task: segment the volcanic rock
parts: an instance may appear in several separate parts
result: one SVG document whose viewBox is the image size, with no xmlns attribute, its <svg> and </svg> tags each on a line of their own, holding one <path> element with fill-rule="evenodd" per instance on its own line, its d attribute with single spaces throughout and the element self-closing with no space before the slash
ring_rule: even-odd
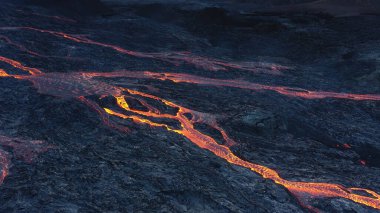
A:
<svg viewBox="0 0 380 213">
<path fill-rule="evenodd" d="M 286 129 L 286 126 L 284 122 L 277 116 L 273 113 L 269 111 L 258 108 L 237 116 L 236 119 L 240 124 L 241 125 L 237 124 L 235 125 L 241 130 L 259 132 L 257 133 L 273 134 L 274 131 L 282 129 L 282 130 Z"/>
<path fill-rule="evenodd" d="M 7 1 L 0 6 L 0 183 L 0 212 L 255 212 L 307 212 L 313 210 L 332 212 L 375 212 L 379 211 L 380 175 L 380 85 L 378 79 L 378 59 L 380 55 L 380 17 L 376 16 L 377 1 L 259 0 L 255 1 L 193 0 L 106 0 L 62 1 L 30 0 Z"/>
</svg>

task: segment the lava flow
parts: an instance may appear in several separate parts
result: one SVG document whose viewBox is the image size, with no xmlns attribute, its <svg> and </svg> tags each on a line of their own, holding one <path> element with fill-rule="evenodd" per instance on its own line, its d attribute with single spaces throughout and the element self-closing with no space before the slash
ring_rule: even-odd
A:
<svg viewBox="0 0 380 213">
<path fill-rule="evenodd" d="M 128 112 L 134 113 L 139 115 L 128 115 L 108 108 L 104 108 L 107 113 L 123 119 L 129 119 L 137 123 L 143 123 L 153 127 L 163 127 L 169 131 L 182 135 L 201 148 L 205 149 L 210 151 L 219 157 L 224 159 L 230 163 L 247 168 L 259 174 L 263 177 L 272 180 L 276 183 L 285 187 L 293 194 L 301 199 L 304 197 L 340 197 L 378 209 L 380 209 L 380 195 L 373 191 L 367 189 L 355 188 L 347 188 L 338 184 L 320 183 L 314 183 L 291 181 L 286 180 L 280 177 L 278 173 L 274 170 L 261 165 L 256 164 L 243 160 L 234 154 L 228 146 L 235 144 L 233 140 L 227 136 L 224 139 L 228 142 L 224 145 L 221 145 L 213 138 L 195 129 L 194 124 L 204 121 L 204 117 L 200 113 L 175 104 L 171 102 L 149 94 L 127 89 L 126 91 L 131 95 L 137 95 L 142 97 L 160 101 L 167 106 L 178 109 L 176 115 L 172 115 L 163 113 L 157 113 L 150 111 L 147 112 L 138 110 L 131 109 L 126 101 L 124 96 L 116 96 L 115 98 L 119 107 Z M 156 122 L 140 116 L 156 118 L 167 118 L 177 120 L 181 125 L 181 129 L 175 129 L 165 124 Z M 360 191 L 364 191 L 372 196 L 366 196 L 354 193 Z M 191 119 L 187 118 L 186 114 L 192 114 Z"/>
<path fill-rule="evenodd" d="M 5 57 L 0 56 L 0 61 L 4 62 L 14 67 L 15 68 L 28 72 L 31 75 L 35 75 L 42 74 L 42 71 L 38 69 L 34 68 L 27 67 L 23 65 L 19 62 Z M 2 71 L 3 75 L 8 75 L 3 69 Z"/>
<path fill-rule="evenodd" d="M 34 31 L 42 33 L 46 33 L 57 37 L 62 38 L 78 43 L 89 44 L 111 49 L 119 53 L 139 58 L 154 59 L 163 61 L 171 63 L 177 65 L 184 63 L 192 65 L 196 67 L 212 71 L 226 71 L 232 69 L 251 71 L 251 72 L 266 73 L 278 75 L 284 70 L 290 69 L 288 67 L 267 63 L 239 62 L 227 62 L 222 60 L 205 57 L 198 56 L 194 55 L 189 52 L 173 52 L 155 53 L 151 53 L 139 52 L 125 49 L 121 47 L 114 45 L 100 42 L 92 40 L 84 36 L 67 34 L 67 33 L 48 30 L 40 29 L 32 27 L 0 27 L 0 30 L 27 30 Z"/>
<path fill-rule="evenodd" d="M 40 93 L 66 98 L 70 97 L 78 99 L 97 111 L 108 126 L 115 127 L 119 130 L 128 130 L 120 123 L 124 119 L 154 127 L 163 128 L 169 131 L 183 136 L 201 148 L 208 150 L 229 163 L 247 168 L 267 179 L 271 180 L 287 189 L 301 201 L 305 198 L 344 198 L 380 210 L 380 195 L 370 189 L 354 188 L 348 188 L 337 184 L 291 181 L 283 179 L 276 171 L 267 167 L 249 162 L 238 157 L 229 148 L 237 143 L 218 125 L 214 116 L 189 109 L 159 97 L 135 90 L 111 85 L 98 80 L 93 77 L 113 77 L 118 76 L 140 78 L 149 78 L 161 80 L 170 80 L 174 82 L 183 82 L 250 89 L 260 89 L 273 90 L 286 95 L 308 98 L 343 98 L 357 100 L 380 100 L 380 95 L 358 95 L 323 92 L 300 91 L 285 87 L 272 87 L 245 82 L 211 79 L 184 74 L 164 74 L 148 72 L 125 72 L 103 73 L 69 73 L 65 74 L 53 73 L 44 74 L 41 70 L 27 67 L 16 61 L 0 56 L 2 62 L 29 73 L 31 75 L 12 75 L 3 70 L 0 71 L 2 77 L 14 77 L 18 79 L 31 81 Z M 219 131 L 223 137 L 224 142 L 218 142 L 212 137 L 196 129 L 195 124 L 203 123 Z M 83 96 L 96 95 L 104 98 L 108 96 L 115 99 L 116 106 L 110 107 L 102 107 L 96 102 Z M 175 109 L 176 113 L 172 114 L 166 113 L 149 104 L 149 101 L 155 101 L 169 108 Z M 139 101 L 147 110 L 138 110 L 131 107 L 128 103 L 127 98 L 132 98 Z M 7 171 L 7 155 L 0 151 L 0 159 L 3 164 L 3 173 Z M 174 127 L 159 120 L 173 120 L 179 123 L 179 127 Z M 119 118 L 120 122 L 110 120 L 109 116 Z"/>
<path fill-rule="evenodd" d="M 284 86 L 272 86 L 255 83 L 239 80 L 229 80 L 221 79 L 209 78 L 187 74 L 179 73 L 158 73 L 145 71 L 145 72 L 117 71 L 116 72 L 100 73 L 95 72 L 91 73 L 83 73 L 83 75 L 94 77 L 116 77 L 139 78 L 143 78 L 159 80 L 163 81 L 167 80 L 171 81 L 175 83 L 186 83 L 202 85 L 216 86 L 237 88 L 258 91 L 262 90 L 273 91 L 287 96 L 294 97 L 298 97 L 308 99 L 314 99 L 333 98 L 340 99 L 363 100 L 369 100 L 380 101 L 380 95 L 376 94 L 361 94 L 343 93 L 320 91 L 313 91 L 304 89 L 288 87 Z"/>
</svg>

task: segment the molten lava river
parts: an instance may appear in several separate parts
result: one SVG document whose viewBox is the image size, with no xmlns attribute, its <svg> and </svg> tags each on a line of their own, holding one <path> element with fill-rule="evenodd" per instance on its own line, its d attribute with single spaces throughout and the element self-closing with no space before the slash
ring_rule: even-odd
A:
<svg viewBox="0 0 380 213">
<path fill-rule="evenodd" d="M 233 88 L 248 91 L 276 93 L 280 95 L 298 99 L 302 101 L 308 99 L 332 99 L 375 102 L 380 101 L 380 94 L 356 94 L 327 91 L 316 91 L 285 86 L 255 83 L 240 79 L 225 79 L 205 77 L 187 73 L 121 70 L 105 72 L 92 71 L 70 72 L 66 73 L 54 72 L 28 66 L 28 62 L 9 57 L 4 54 L 0 58 L 0 77 L 4 79 L 13 79 L 30 82 L 39 93 L 65 99 L 75 99 L 89 107 L 102 119 L 104 125 L 128 135 L 130 131 L 127 121 L 142 125 L 147 125 L 153 128 L 161 129 L 181 136 L 202 149 L 208 150 L 215 155 L 231 164 L 243 167 L 287 189 L 305 207 L 313 211 L 315 209 L 309 205 L 308 201 L 314 198 L 343 198 L 376 209 L 380 210 L 380 194 L 369 189 L 341 185 L 332 183 L 293 181 L 285 179 L 277 172 L 269 167 L 244 160 L 232 151 L 231 147 L 239 144 L 218 123 L 216 115 L 196 111 L 180 105 L 174 101 L 157 96 L 155 90 L 151 88 L 149 93 L 134 88 L 141 86 L 149 88 L 149 85 L 137 85 L 137 80 L 142 80 L 160 82 L 170 82 L 171 84 L 200 85 L 211 87 Z M 219 59 L 198 56 L 188 52 L 150 53 L 128 50 L 115 45 L 99 42 L 82 35 L 78 36 L 66 33 L 31 27 L 1 27 L 0 31 L 11 33 L 21 31 L 31 33 L 41 34 L 70 42 L 74 45 L 86 45 L 107 49 L 117 54 L 149 60 L 159 61 L 177 66 L 183 64 L 211 72 L 226 72 L 230 70 L 239 70 L 243 72 L 253 72 L 266 73 L 270 75 L 282 75 L 289 67 L 270 64 L 242 62 L 229 62 Z M 41 141 L 29 141 L 22 139 L 0 136 L 0 144 L 4 147 L 9 147 L 15 150 L 14 152 L 27 162 L 31 162 L 36 155 L 54 148 Z M 12 41 L 9 37 L 3 36 L 2 40 L 12 48 L 15 48 L 27 55 L 43 59 L 55 57 L 40 54 Z M 0 149 L 0 157 L 1 171 L 0 184 L 9 173 L 10 155 L 8 151 Z M 218 143 L 216 139 L 196 128 L 195 124 L 205 124 L 218 131 L 223 138 L 224 143 Z M 129 85 L 112 85 L 111 81 L 119 78 L 126 79 L 136 79 Z M 140 103 L 142 109 L 137 109 L 131 106 L 131 101 Z M 172 125 L 174 121 L 177 125 Z"/>
</svg>

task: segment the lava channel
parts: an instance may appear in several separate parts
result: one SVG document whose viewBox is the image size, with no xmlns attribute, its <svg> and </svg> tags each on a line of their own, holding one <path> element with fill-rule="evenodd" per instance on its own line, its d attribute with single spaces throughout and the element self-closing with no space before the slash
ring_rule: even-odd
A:
<svg viewBox="0 0 380 213">
<path fill-rule="evenodd" d="M 142 72 L 130 71 L 116 71 L 114 72 L 106 72 L 108 73 L 94 72 L 84 73 L 82 74 L 91 77 L 104 77 L 113 78 L 117 77 L 136 78 L 142 78 L 159 80 L 163 81 L 167 80 L 176 83 L 187 83 L 201 85 L 215 86 L 236 88 L 259 91 L 265 90 L 268 91 L 273 91 L 286 96 L 303 98 L 308 99 L 321 99 L 326 98 L 345 99 L 361 101 L 365 100 L 380 101 L 380 95 L 376 94 L 362 94 L 344 93 L 321 91 L 313 91 L 304 89 L 282 86 L 274 86 L 266 85 L 240 80 L 229 80 L 221 79 L 209 78 L 193 75 L 181 73 L 158 73 L 147 71 Z"/>
<path fill-rule="evenodd" d="M 107 116 L 111 116 L 158 128 L 181 135 L 199 147 L 207 150 L 230 163 L 239 166 L 244 167 L 260 175 L 264 178 L 269 179 L 284 187 L 301 201 L 306 197 L 317 198 L 344 198 L 376 209 L 380 209 L 380 195 L 374 191 L 368 189 L 356 188 L 348 188 L 341 185 L 328 183 L 302 182 L 285 180 L 274 170 L 267 167 L 249 162 L 238 157 L 231 151 L 230 147 L 237 143 L 220 127 L 216 123 L 216 119 L 211 115 L 199 112 L 183 107 L 172 102 L 156 96 L 127 88 L 113 86 L 95 79 L 92 77 L 101 76 L 115 77 L 116 73 L 107 74 L 91 73 L 75 73 L 61 74 L 51 73 L 45 74 L 40 70 L 33 68 L 29 68 L 14 60 L 1 57 L 0 60 L 14 67 L 29 73 L 29 76 L 11 75 L 3 70 L 1 72 L 3 77 L 14 77 L 18 79 L 31 81 L 37 87 L 41 93 L 54 95 L 60 97 L 75 97 L 95 109 L 104 117 L 104 122 L 113 123 Z M 151 78 L 162 80 L 170 80 L 174 82 L 184 82 L 220 86 L 235 87 L 247 89 L 262 89 L 273 90 L 283 94 L 290 94 L 293 96 L 308 98 L 323 98 L 327 97 L 336 98 L 346 98 L 356 100 L 379 100 L 379 95 L 362 95 L 356 96 L 346 94 L 323 92 L 301 91 L 287 88 L 266 86 L 249 83 L 244 83 L 235 81 L 210 79 L 182 74 L 163 74 L 148 72 L 133 73 L 134 77 Z M 157 101 L 170 108 L 178 109 L 175 115 L 165 113 L 152 106 L 149 106 L 148 101 L 144 103 L 148 109 L 147 111 L 132 109 L 127 102 L 126 97 L 135 97 L 136 99 L 153 100 Z M 203 123 L 213 127 L 221 132 L 225 143 L 219 144 L 217 140 L 203 133 L 195 128 L 195 123 Z M 101 108 L 96 102 L 87 100 L 83 95 L 98 95 L 102 97 L 109 96 L 115 99 L 117 110 L 105 107 Z M 180 125 L 178 129 L 167 124 L 158 122 L 152 119 L 169 119 L 177 121 Z M 365 192 L 369 194 L 368 197 L 357 192 Z M 6 158 L 2 157 L 2 162 L 6 162 Z M 3 166 L 3 171 L 7 171 L 7 167 Z M 303 94 L 312 94 L 307 97 Z M 118 126 L 124 126 L 119 123 Z"/>
</svg>

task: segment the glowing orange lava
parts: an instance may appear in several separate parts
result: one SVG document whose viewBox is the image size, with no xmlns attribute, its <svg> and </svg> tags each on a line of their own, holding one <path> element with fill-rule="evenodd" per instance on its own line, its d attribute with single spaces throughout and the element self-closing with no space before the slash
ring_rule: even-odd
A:
<svg viewBox="0 0 380 213">
<path fill-rule="evenodd" d="M 247 168 L 267 179 L 271 180 L 284 187 L 301 200 L 306 197 L 315 198 L 321 197 L 326 198 L 344 198 L 380 210 L 380 195 L 370 189 L 348 188 L 337 184 L 291 181 L 283 179 L 276 171 L 267 167 L 246 161 L 235 155 L 229 148 L 237 143 L 216 123 L 216 118 L 212 115 L 195 111 L 156 96 L 135 90 L 113 86 L 95 79 L 95 77 L 122 77 L 147 78 L 161 80 L 168 80 L 178 83 L 188 83 L 217 86 L 231 87 L 254 90 L 270 90 L 289 96 L 307 98 L 340 98 L 356 100 L 380 100 L 380 95 L 363 95 L 327 92 L 319 92 L 283 87 L 261 85 L 243 81 L 214 79 L 185 74 L 173 73 L 135 72 L 91 73 L 68 73 L 64 74 L 54 73 L 43 74 L 41 70 L 27 67 L 16 61 L 0 56 L 0 61 L 27 72 L 31 76 L 21 76 L 8 75 L 3 69 L 0 76 L 11 77 L 31 81 L 41 93 L 54 95 L 60 97 L 75 97 L 97 111 L 104 123 L 119 130 L 128 131 L 127 127 L 123 130 L 123 125 L 114 123 L 108 116 L 112 116 L 163 129 L 181 135 L 199 147 L 205 149 L 232 164 Z M 114 97 L 117 109 L 109 108 L 101 108 L 96 102 L 85 99 L 85 95 L 96 95 L 103 97 L 107 96 Z M 207 124 L 220 132 L 223 137 L 224 141 L 218 143 L 215 139 L 195 128 L 196 123 Z M 168 108 L 176 109 L 176 114 L 165 113 L 150 105 L 148 100 L 158 101 Z M 146 111 L 131 108 L 127 101 L 128 96 L 140 101 L 147 109 Z M 159 121 L 161 119 L 170 119 L 178 122 L 181 127 L 174 127 Z M 6 163 L 3 163 L 3 172 L 7 170 Z M 367 196 L 356 192 L 367 192 Z M 5 158 L 0 156 L 0 160 L 6 162 Z"/>
<path fill-rule="evenodd" d="M 25 71 L 32 75 L 35 75 L 42 74 L 42 71 L 38 69 L 34 68 L 32 68 L 24 66 L 19 62 L 2 56 L 0 56 L 0 61 L 4 62 L 14 67 L 15 68 Z M 4 69 L 3 71 L 2 69 L 3 73 L 5 73 Z"/>
<path fill-rule="evenodd" d="M 313 91 L 297 88 L 288 87 L 282 86 L 271 86 L 253 83 L 245 81 L 237 80 L 231 80 L 215 79 L 196 76 L 187 74 L 175 73 L 165 73 L 161 74 L 146 72 L 146 74 L 152 76 L 157 79 L 164 80 L 169 80 L 178 83 L 187 83 L 218 86 L 239 88 L 243 89 L 256 90 L 268 90 L 276 92 L 287 96 L 300 97 L 308 99 L 336 98 L 339 99 L 365 100 L 373 100 L 380 101 L 380 95 L 375 94 L 371 95 L 367 94 L 358 94 L 342 93 L 319 91 Z"/>
<path fill-rule="evenodd" d="M 273 91 L 287 96 L 294 97 L 298 97 L 308 99 L 313 99 L 334 98 L 338 99 L 363 100 L 367 100 L 380 101 L 380 95 L 376 94 L 361 94 L 343 93 L 320 91 L 313 91 L 304 89 L 288 87 L 284 86 L 274 86 L 266 85 L 240 80 L 230 80 L 210 78 L 181 73 L 158 73 L 146 71 L 145 72 L 117 71 L 116 72 L 100 73 L 92 72 L 94 73 L 84 73 L 84 75 L 92 77 L 117 77 L 140 78 L 144 78 L 160 80 L 164 81 L 167 80 L 171 81 L 175 83 L 186 83 L 202 85 L 216 86 L 237 88 L 258 91 L 262 90 Z"/>
<path fill-rule="evenodd" d="M 0 69 L 0 77 L 11 77 L 2 69 Z"/>
<path fill-rule="evenodd" d="M 291 181 L 286 180 L 280 177 L 278 173 L 274 170 L 261 165 L 256 164 L 243 160 L 237 156 L 230 150 L 229 145 L 235 144 L 235 142 L 227 136 L 225 139 L 228 145 L 221 145 L 213 138 L 195 129 L 194 124 L 205 118 L 202 115 L 194 111 L 175 104 L 171 102 L 149 94 L 127 89 L 130 94 L 137 95 L 147 98 L 158 100 L 169 107 L 177 108 L 178 110 L 176 115 L 148 112 L 131 109 L 123 96 L 115 96 L 118 106 L 119 106 L 126 111 L 138 114 L 139 115 L 127 115 L 121 112 L 117 112 L 106 107 L 105 110 L 108 114 L 116 116 L 123 119 L 129 119 L 137 123 L 143 123 L 155 127 L 162 127 L 169 131 L 182 135 L 201 148 L 208 150 L 220 157 L 233 164 L 247 168 L 259 174 L 263 177 L 272 180 L 276 183 L 283 186 L 296 196 L 303 197 L 338 197 L 348 199 L 380 210 L 380 195 L 373 191 L 367 189 L 353 188 L 347 188 L 338 184 L 320 183 L 314 183 Z M 175 129 L 165 124 L 155 122 L 145 117 L 160 118 L 168 118 L 177 120 L 181 125 L 181 129 Z M 370 194 L 372 196 L 366 196 L 354 193 L 358 191 L 364 191 Z M 185 114 L 188 113 L 192 115 L 192 119 L 188 119 Z M 144 118 L 139 116 L 144 116 Z"/>
</svg>

